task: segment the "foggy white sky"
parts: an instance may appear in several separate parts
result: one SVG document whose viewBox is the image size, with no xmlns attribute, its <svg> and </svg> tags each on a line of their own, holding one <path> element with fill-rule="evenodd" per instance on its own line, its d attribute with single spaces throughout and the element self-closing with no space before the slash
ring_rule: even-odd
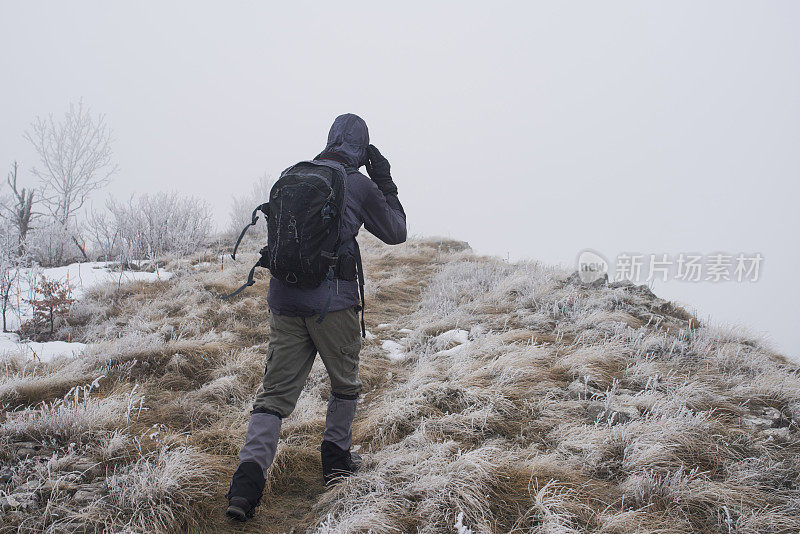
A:
<svg viewBox="0 0 800 534">
<path fill-rule="evenodd" d="M 103 112 L 114 131 L 116 157 L 122 170 L 108 190 L 116 196 L 167 188 L 192 193 L 211 202 L 219 226 L 226 224 L 230 197 L 265 172 L 274 176 L 294 161 L 312 157 L 322 148 L 330 121 L 341 112 L 359 113 L 369 124 L 372 140 L 389 157 L 413 233 L 446 235 L 468 241 L 477 251 L 571 265 L 580 249 L 591 247 L 613 259 L 621 250 L 648 253 L 760 252 L 765 256 L 761 280 L 754 284 L 656 284 L 656 292 L 687 304 L 703 318 L 741 323 L 766 336 L 785 354 L 800 355 L 797 227 L 800 159 L 800 4 L 793 2 L 674 1 L 670 2 L 406 2 L 392 9 L 379 3 L 177 2 L 23 2 L 0 0 L 0 125 L 0 166 L 21 160 L 24 180 L 37 161 L 21 135 L 36 115 L 62 112 L 81 96 L 95 112 Z"/>
</svg>

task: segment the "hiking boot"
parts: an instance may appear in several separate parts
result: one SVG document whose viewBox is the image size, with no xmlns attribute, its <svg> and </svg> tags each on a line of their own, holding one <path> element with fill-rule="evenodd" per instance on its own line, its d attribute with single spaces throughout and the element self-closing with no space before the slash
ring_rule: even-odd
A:
<svg viewBox="0 0 800 534">
<path fill-rule="evenodd" d="M 326 485 L 330 486 L 339 482 L 344 478 L 350 476 L 360 468 L 362 461 L 361 457 L 356 453 L 342 449 L 335 444 L 329 441 L 323 441 L 321 447 L 321 454 L 323 475 L 323 479 Z"/>
<path fill-rule="evenodd" d="M 226 515 L 233 519 L 243 522 L 250 518 L 252 518 L 254 514 L 254 509 L 245 497 L 231 497 L 229 501 L 229 505 L 226 510 Z"/>
<path fill-rule="evenodd" d="M 226 516 L 241 522 L 253 517 L 255 509 L 260 502 L 265 484 L 262 468 L 254 462 L 242 462 L 234 474 L 230 489 L 226 496 L 229 500 L 229 504 L 226 510 Z"/>
</svg>

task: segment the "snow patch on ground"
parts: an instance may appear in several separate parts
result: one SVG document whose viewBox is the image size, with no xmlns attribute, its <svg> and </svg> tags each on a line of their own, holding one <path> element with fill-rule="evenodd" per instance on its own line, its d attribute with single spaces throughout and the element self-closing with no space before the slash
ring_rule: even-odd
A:
<svg viewBox="0 0 800 534">
<path fill-rule="evenodd" d="M 461 329 L 454 329 L 442 333 L 436 336 L 431 339 L 432 345 L 435 349 L 440 349 L 434 354 L 450 354 L 461 350 L 470 344 L 468 331 Z M 408 358 L 408 354 L 399 342 L 392 340 L 384 340 L 381 344 L 382 349 L 387 352 L 387 357 L 393 361 L 402 361 Z M 406 328 L 398 329 L 398 333 L 408 334 L 412 334 L 413 330 Z"/>
<path fill-rule="evenodd" d="M 454 329 L 441 333 L 433 339 L 438 343 L 447 344 L 453 342 L 463 344 L 468 342 L 468 338 L 469 332 L 465 330 L 461 329 Z"/>
<path fill-rule="evenodd" d="M 467 346 L 469 344 L 461 344 L 451 348 L 439 351 L 436 352 L 435 355 L 446 355 L 458 352 Z"/>
<path fill-rule="evenodd" d="M 462 329 L 455 329 L 444 332 L 433 338 L 434 347 L 440 347 L 443 348 L 434 354 L 450 354 L 461 350 L 469 345 L 469 332 Z M 457 343 L 455 346 L 447 349 L 443 349 L 453 343 Z"/>
<path fill-rule="evenodd" d="M 0 333 L 0 355 L 14 354 L 19 353 L 45 362 L 61 356 L 74 356 L 82 353 L 86 346 L 84 343 L 73 343 L 61 341 L 44 342 L 20 341 L 19 336 L 13 333 Z"/>
<path fill-rule="evenodd" d="M 74 298 L 80 299 L 86 290 L 94 286 L 106 283 L 114 283 L 136 281 L 145 281 L 149 282 L 169 279 L 173 273 L 161 270 L 157 272 L 137 271 L 113 271 L 112 268 L 118 264 L 108 262 L 86 262 L 82 263 L 74 263 L 66 266 L 51 268 L 37 268 L 21 269 L 19 278 L 21 283 L 20 289 L 24 292 L 30 291 L 29 281 L 41 275 L 51 280 L 66 282 L 71 286 Z"/>
<path fill-rule="evenodd" d="M 384 340 L 381 345 L 383 350 L 387 351 L 387 356 L 390 360 L 395 361 L 400 361 L 405 360 L 407 356 L 404 349 L 401 344 L 395 341 L 391 340 Z"/>
<path fill-rule="evenodd" d="M 19 329 L 20 325 L 32 317 L 32 308 L 23 299 L 33 299 L 33 288 L 42 274 L 48 279 L 69 284 L 74 299 L 79 300 L 84 297 L 87 290 L 95 286 L 110 283 L 117 284 L 122 282 L 143 281 L 150 282 L 169 279 L 173 274 L 166 271 L 151 272 L 141 271 L 114 271 L 113 268 L 118 265 L 111 262 L 87 262 L 52 268 L 31 267 L 20 270 L 14 282 L 11 304 L 15 309 L 7 311 L 8 329 L 13 330 Z M 10 354 L 20 354 L 43 361 L 49 361 L 57 357 L 80 355 L 86 346 L 82 343 L 75 343 L 60 341 L 43 342 L 21 341 L 18 335 L 13 333 L 0 333 L 0 356 Z"/>
</svg>

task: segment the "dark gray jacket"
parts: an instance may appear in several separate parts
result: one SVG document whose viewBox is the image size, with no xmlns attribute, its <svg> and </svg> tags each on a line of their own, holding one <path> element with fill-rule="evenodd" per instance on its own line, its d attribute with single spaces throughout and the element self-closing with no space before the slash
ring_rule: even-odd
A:
<svg viewBox="0 0 800 534">
<path fill-rule="evenodd" d="M 367 149 L 369 138 L 367 124 L 355 114 L 345 114 L 336 118 L 330 130 L 325 150 L 315 159 L 327 159 L 343 163 L 348 171 L 346 182 L 346 201 L 342 224 L 342 253 L 353 253 L 355 238 L 363 224 L 368 231 L 387 244 L 398 244 L 406 241 L 406 217 L 397 195 L 391 194 L 385 196 L 371 179 L 356 170 L 367 162 Z M 311 316 L 321 312 L 329 293 L 328 281 L 313 289 L 302 289 L 291 287 L 273 277 L 270 281 L 268 304 L 272 313 L 290 316 Z M 359 302 L 358 285 L 356 281 L 337 280 L 332 285 L 333 294 L 329 311 L 334 311 L 356 306 Z"/>
</svg>

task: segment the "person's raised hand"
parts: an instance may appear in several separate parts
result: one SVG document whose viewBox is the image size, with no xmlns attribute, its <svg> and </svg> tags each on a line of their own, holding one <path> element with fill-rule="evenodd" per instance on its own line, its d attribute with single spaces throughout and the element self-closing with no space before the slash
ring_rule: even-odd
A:
<svg viewBox="0 0 800 534">
<path fill-rule="evenodd" d="M 390 171 L 390 164 L 387 158 L 383 156 L 380 152 L 374 145 L 370 144 L 367 148 L 367 152 L 368 160 L 366 165 L 366 169 L 369 176 L 377 185 L 383 194 L 397 194 L 397 188 L 392 179 Z"/>
</svg>

